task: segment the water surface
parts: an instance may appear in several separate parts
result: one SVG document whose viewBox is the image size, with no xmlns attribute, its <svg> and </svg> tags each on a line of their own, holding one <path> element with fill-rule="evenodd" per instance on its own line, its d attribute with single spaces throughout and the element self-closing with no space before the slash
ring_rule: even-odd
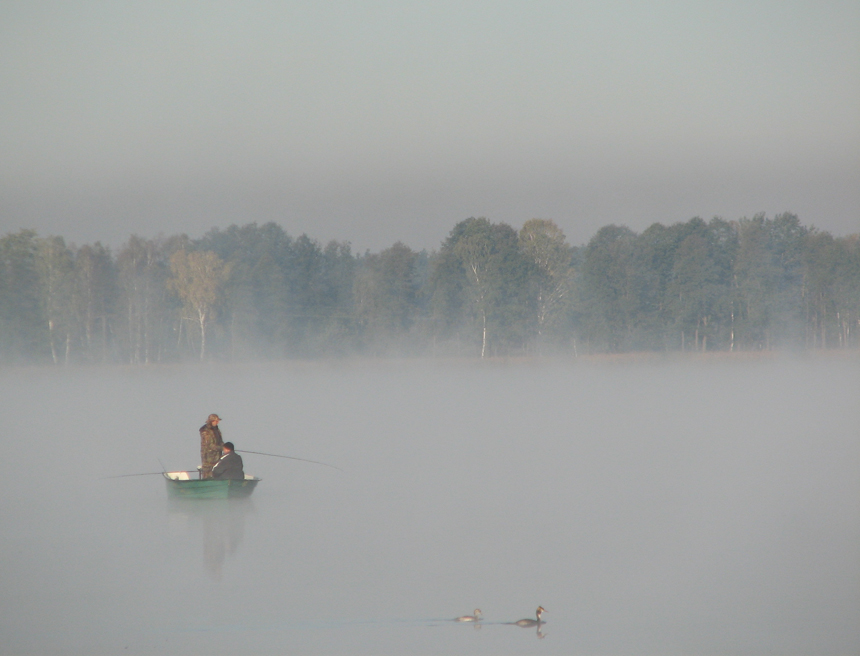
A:
<svg viewBox="0 0 860 656">
<path fill-rule="evenodd" d="M 665 361 L 605 363 L 361 363 L 134 368 L 0 369 L 5 466 L 0 511 L 0 653 L 5 654 L 288 654 L 771 654 L 854 654 L 860 652 L 860 403 L 860 368 L 857 359 L 810 359 Z M 198 428 L 210 412 L 221 414 L 223 435 L 241 449 L 284 454 L 331 463 L 345 470 L 245 454 L 245 470 L 264 479 L 248 502 L 170 503 L 159 475 L 109 479 L 103 476 L 196 467 L 199 449 Z M 548 609 L 541 631 L 503 624 L 533 615 L 538 604 Z M 486 618 L 478 628 L 449 621 L 478 607 Z"/>
</svg>

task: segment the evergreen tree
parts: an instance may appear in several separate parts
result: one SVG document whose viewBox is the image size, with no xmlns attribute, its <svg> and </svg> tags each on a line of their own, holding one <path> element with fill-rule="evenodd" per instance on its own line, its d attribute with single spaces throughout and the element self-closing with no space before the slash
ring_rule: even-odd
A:
<svg viewBox="0 0 860 656">
<path fill-rule="evenodd" d="M 40 281 L 37 269 L 37 237 L 34 230 L 22 230 L 0 238 L 0 357 L 7 362 L 39 361 L 49 353 L 47 322 L 41 297 Z"/>
<path fill-rule="evenodd" d="M 362 343 L 371 353 L 384 354 L 395 349 L 399 352 L 409 349 L 406 338 L 417 317 L 418 311 L 418 293 L 417 272 L 418 254 L 401 242 L 396 243 L 378 254 L 367 254 L 359 260 L 355 277 L 354 308 L 356 322 L 361 331 Z"/>
<path fill-rule="evenodd" d="M 579 290 L 580 313 L 583 318 L 581 326 L 582 336 L 589 345 L 591 350 L 616 352 L 628 349 L 636 315 L 635 311 L 640 299 L 634 293 L 635 254 L 636 234 L 624 226 L 609 225 L 600 229 L 585 247 L 582 260 Z"/>
</svg>

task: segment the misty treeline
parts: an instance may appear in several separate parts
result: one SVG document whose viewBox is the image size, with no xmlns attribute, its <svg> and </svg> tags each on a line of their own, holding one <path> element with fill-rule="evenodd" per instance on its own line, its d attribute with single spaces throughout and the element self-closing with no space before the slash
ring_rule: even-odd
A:
<svg viewBox="0 0 860 656">
<path fill-rule="evenodd" d="M 91 362 L 150 363 L 202 359 L 234 360 L 362 355 L 478 356 L 645 351 L 716 351 L 857 348 L 860 343 L 860 234 L 839 238 L 803 225 L 794 214 L 782 214 L 770 219 L 762 215 L 735 221 L 694 219 L 666 227 L 657 222 L 640 234 L 614 224 L 602 228 L 584 246 L 572 247 L 553 221 L 532 219 L 520 229 L 474 217 L 458 222 L 437 250 L 417 252 L 399 242 L 378 253 L 352 254 L 349 243 L 332 241 L 324 245 L 305 235 L 293 238 L 274 222 L 214 229 L 196 241 L 184 235 L 145 239 L 134 235 L 115 253 L 99 243 L 77 247 L 56 236 L 41 237 L 26 229 L 0 237 L 0 362 Z"/>
</svg>

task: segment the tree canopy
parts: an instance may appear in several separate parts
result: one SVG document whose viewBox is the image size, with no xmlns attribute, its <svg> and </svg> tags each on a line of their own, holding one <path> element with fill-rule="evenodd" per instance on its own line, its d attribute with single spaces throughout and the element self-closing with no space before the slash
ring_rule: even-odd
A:
<svg viewBox="0 0 860 656">
<path fill-rule="evenodd" d="M 455 224 L 437 250 L 416 252 L 400 241 L 378 253 L 353 254 L 348 242 L 321 243 L 305 234 L 294 239 L 277 223 L 234 225 L 191 240 L 186 234 L 149 239 L 132 235 L 115 253 L 98 242 L 77 247 L 58 236 L 41 237 L 29 229 L 0 237 L 0 363 L 171 362 L 187 359 L 303 358 L 354 355 L 442 355 L 480 357 L 512 355 L 646 351 L 730 351 L 784 349 L 840 349 L 860 347 L 860 234 L 840 238 L 802 224 L 796 215 L 786 213 L 769 218 L 761 214 L 735 221 L 694 219 L 666 226 L 656 222 L 640 234 L 620 225 L 605 225 L 585 244 L 573 247 L 553 220 L 530 219 L 519 229 L 484 218 L 468 218 Z"/>
</svg>

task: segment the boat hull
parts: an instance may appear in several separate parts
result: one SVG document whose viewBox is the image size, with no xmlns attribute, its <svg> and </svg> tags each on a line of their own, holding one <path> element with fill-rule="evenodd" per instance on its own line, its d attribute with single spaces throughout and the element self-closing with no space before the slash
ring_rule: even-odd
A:
<svg viewBox="0 0 860 656">
<path fill-rule="evenodd" d="M 250 496 L 261 479 L 248 475 L 242 480 L 189 479 L 186 472 L 165 472 L 164 476 L 169 497 L 173 498 L 194 499 L 214 499 L 241 498 Z"/>
</svg>

